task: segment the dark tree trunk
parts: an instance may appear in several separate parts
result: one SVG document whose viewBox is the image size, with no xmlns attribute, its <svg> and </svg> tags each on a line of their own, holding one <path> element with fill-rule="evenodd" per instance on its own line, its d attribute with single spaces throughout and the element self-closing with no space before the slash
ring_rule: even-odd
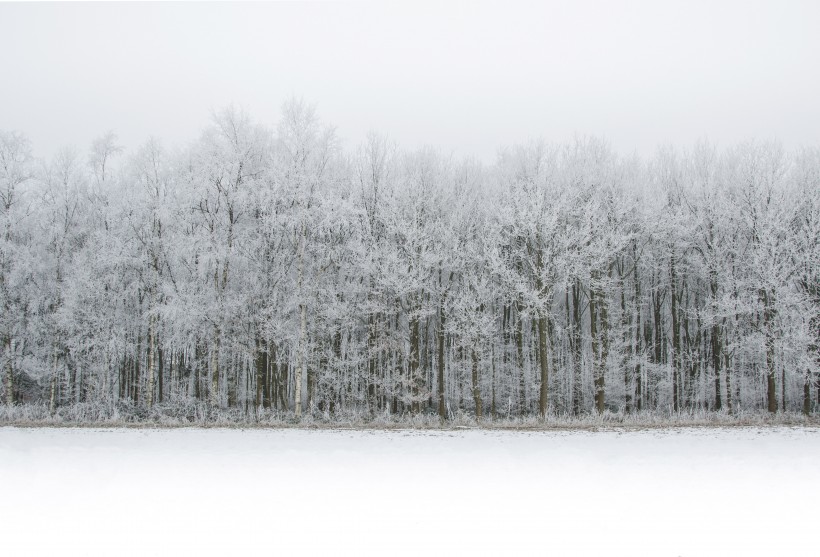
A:
<svg viewBox="0 0 820 557">
<path fill-rule="evenodd" d="M 12 345 L 10 336 L 6 335 L 4 338 L 4 349 L 6 358 L 5 367 L 6 395 L 6 405 L 10 407 L 14 405 L 15 401 L 14 390 L 14 372 L 12 356 Z"/>
<path fill-rule="evenodd" d="M 680 323 L 678 313 L 678 304 L 677 277 L 675 263 L 675 256 L 673 255 L 670 262 L 671 294 L 672 341 L 672 373 L 673 395 L 673 411 L 677 413 L 679 411 L 680 387 L 679 383 L 680 371 Z"/>
<path fill-rule="evenodd" d="M 164 399 L 164 390 L 165 386 L 164 375 L 164 366 L 165 360 L 164 355 L 164 351 L 161 347 L 161 343 L 159 339 L 157 339 L 158 367 L 157 371 L 158 375 L 158 389 L 157 398 L 158 402 L 162 403 Z"/>
<path fill-rule="evenodd" d="M 604 410 L 600 394 L 602 387 L 600 384 L 599 353 L 600 353 L 598 330 L 598 306 L 597 293 L 593 284 L 589 291 L 590 332 L 593 382 L 594 390 L 594 398 L 595 410 L 600 413 Z"/>
<path fill-rule="evenodd" d="M 377 404 L 377 396 L 376 387 L 378 358 L 377 341 L 377 331 L 379 322 L 379 318 L 378 314 L 372 314 L 369 316 L 368 329 L 368 376 L 366 381 L 367 399 L 371 413 L 375 412 Z"/>
<path fill-rule="evenodd" d="M 132 399 L 136 405 L 139 403 L 140 368 L 141 353 L 142 347 L 141 343 L 142 339 L 141 333 L 138 338 L 136 353 L 134 360 L 134 373 L 132 379 Z M 75 370 L 75 366 L 72 366 L 72 370 L 71 375 L 72 375 L 71 384 L 74 385 Z M 73 386 L 72 388 L 72 394 L 73 392 Z"/>
<path fill-rule="evenodd" d="M 261 339 L 257 337 L 255 345 L 256 350 L 255 359 L 256 383 L 256 397 L 255 404 L 257 409 L 264 408 L 264 402 L 266 398 L 267 382 L 268 354 Z"/>
<path fill-rule="evenodd" d="M 281 405 L 281 409 L 285 411 L 289 409 L 289 394 L 290 380 L 288 355 L 287 352 L 280 366 L 279 364 L 280 371 L 278 380 L 279 398 L 279 404 Z"/>
<path fill-rule="evenodd" d="M 572 301 L 573 305 L 571 331 L 571 338 L 573 366 L 573 375 L 571 392 L 572 400 L 572 408 L 574 416 L 580 414 L 582 402 L 581 380 L 582 360 L 582 331 L 581 320 L 583 314 L 581 310 L 581 301 L 582 291 L 580 281 L 573 281 L 572 292 Z"/>
<path fill-rule="evenodd" d="M 411 311 L 409 326 L 410 330 L 410 350 L 408 366 L 410 387 L 411 403 L 411 412 L 418 413 L 420 409 L 419 393 L 420 395 L 419 382 L 420 352 L 419 347 L 420 337 L 419 339 L 420 327 L 419 320 L 415 306 Z"/>
<path fill-rule="evenodd" d="M 642 385 L 642 379 L 641 358 L 643 357 L 641 329 L 641 313 L 640 280 L 638 272 L 637 244 L 633 242 L 634 277 L 636 315 L 635 326 L 635 376 L 636 386 L 635 390 L 636 396 L 636 409 L 641 412 L 643 406 Z"/>
<path fill-rule="evenodd" d="M 481 420 L 483 416 L 483 406 L 481 393 L 479 367 L 479 358 L 475 346 L 471 351 L 472 375 L 472 391 L 474 402 L 476 419 Z"/>
<path fill-rule="evenodd" d="M 811 371 L 807 370 L 805 377 L 804 385 L 803 400 L 803 404 L 802 411 L 804 415 L 809 415 L 811 412 Z"/>
<path fill-rule="evenodd" d="M 627 312 L 626 303 L 626 285 L 623 270 L 623 262 L 618 267 L 620 286 L 620 298 L 622 341 L 624 346 L 625 354 L 620 360 L 623 370 L 625 397 L 625 413 L 629 415 L 632 411 L 633 387 L 632 377 L 630 377 L 632 369 L 632 361 L 634 354 L 631 339 L 632 316 L 630 312 Z"/>
<path fill-rule="evenodd" d="M 549 361 L 548 321 L 546 317 L 541 315 L 538 320 L 539 350 L 540 372 L 540 378 L 539 409 L 541 417 L 545 417 L 547 413 L 548 407 Z"/>
<path fill-rule="evenodd" d="M 524 368 L 523 338 L 523 320 L 520 309 L 520 305 L 516 302 L 515 307 L 516 312 L 515 325 L 515 338 L 517 349 L 517 369 L 519 382 L 518 389 L 519 415 L 524 415 L 528 409 L 526 394 L 526 390 Z"/>
<path fill-rule="evenodd" d="M 711 340 L 712 362 L 715 378 L 715 409 L 719 411 L 722 407 L 722 401 L 720 380 L 720 376 L 722 357 L 722 342 L 720 325 L 714 317 L 715 320 L 711 329 Z M 718 286 L 717 279 L 712 271 L 710 282 L 710 287 L 713 304 L 717 304 L 717 300 Z"/>
<path fill-rule="evenodd" d="M 609 302 L 605 294 L 601 292 L 598 297 L 599 303 L 600 327 L 599 333 L 601 337 L 601 351 L 599 365 L 599 382 L 596 389 L 598 393 L 598 399 L 597 403 L 598 413 L 603 413 L 606 401 L 606 374 L 609 352 L 609 324 L 608 304 Z M 610 269 L 610 278 L 611 276 L 611 267 Z"/>
<path fill-rule="evenodd" d="M 444 421 L 447 417 L 446 411 L 445 384 L 445 332 L 444 330 L 446 318 L 444 312 L 443 301 L 439 304 L 438 319 L 437 339 L 438 343 L 437 352 L 437 380 L 438 402 L 438 411 L 439 417 Z"/>
<path fill-rule="evenodd" d="M 771 295 L 765 289 L 761 289 L 760 294 L 764 303 L 763 316 L 763 329 L 765 333 L 766 359 L 767 373 L 766 372 L 768 412 L 773 413 L 777 412 L 776 382 L 775 375 L 775 351 L 774 336 L 772 330 L 773 326 L 772 322 L 773 318 L 773 302 Z"/>
</svg>

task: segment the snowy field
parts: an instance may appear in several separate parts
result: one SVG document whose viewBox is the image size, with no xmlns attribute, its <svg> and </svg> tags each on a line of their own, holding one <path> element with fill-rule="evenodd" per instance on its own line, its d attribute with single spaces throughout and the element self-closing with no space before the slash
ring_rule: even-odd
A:
<svg viewBox="0 0 820 557">
<path fill-rule="evenodd" d="M 817 555 L 818 512 L 820 508 L 820 429 L 691 429 L 630 432 L 353 431 L 177 429 L 173 430 L 36 429 L 0 428 L 0 531 L 5 555 L 256 555 L 315 554 L 512 555 L 525 550 L 534 555 Z"/>
</svg>

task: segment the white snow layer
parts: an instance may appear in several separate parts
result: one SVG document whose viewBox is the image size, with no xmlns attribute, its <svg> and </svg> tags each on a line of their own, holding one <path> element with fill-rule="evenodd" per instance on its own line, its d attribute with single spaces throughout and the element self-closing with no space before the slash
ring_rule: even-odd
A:
<svg viewBox="0 0 820 557">
<path fill-rule="evenodd" d="M 536 555 L 634 555 L 671 556 L 816 554 L 820 484 L 820 429 L 690 429 L 634 432 L 354 431 L 180 429 L 175 430 L 23 429 L 0 427 L 0 555 L 258 555 L 313 554 L 514 555 L 524 550 Z"/>
</svg>

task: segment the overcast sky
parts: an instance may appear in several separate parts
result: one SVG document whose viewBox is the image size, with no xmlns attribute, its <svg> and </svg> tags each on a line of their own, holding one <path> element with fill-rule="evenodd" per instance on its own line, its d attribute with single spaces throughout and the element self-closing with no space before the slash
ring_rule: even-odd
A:
<svg viewBox="0 0 820 557">
<path fill-rule="evenodd" d="M 0 4 L 0 129 L 21 129 L 32 139 L 37 154 L 48 156 L 67 143 L 85 149 L 95 135 L 114 128 L 125 147 L 135 147 L 153 134 L 174 145 L 194 139 L 208 122 L 211 111 L 232 102 L 248 110 L 259 121 L 274 124 L 283 100 L 295 94 L 317 104 L 320 117 L 336 126 L 347 147 L 356 147 L 368 130 L 382 131 L 409 148 L 427 144 L 492 161 L 499 146 L 538 137 L 557 142 L 579 134 L 603 135 L 621 152 L 651 153 L 659 143 L 689 144 L 705 136 L 723 145 L 748 138 L 779 138 L 787 147 L 820 142 L 820 1 L 579 1 L 564 2 L 513 3 L 424 3 L 107 4 Z"/>
</svg>

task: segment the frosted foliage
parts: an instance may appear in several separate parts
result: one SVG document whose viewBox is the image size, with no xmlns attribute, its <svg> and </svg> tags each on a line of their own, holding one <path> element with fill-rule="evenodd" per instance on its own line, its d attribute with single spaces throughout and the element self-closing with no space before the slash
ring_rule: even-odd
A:
<svg viewBox="0 0 820 557">
<path fill-rule="evenodd" d="M 3 414 L 8 420 L 37 416 L 84 420 L 317 418 L 347 420 L 415 417 L 517 419 L 603 414 L 815 412 L 818 406 L 820 315 L 820 151 L 814 147 L 788 153 L 776 143 L 750 142 L 720 149 L 703 142 L 687 149 L 664 148 L 648 159 L 620 156 L 599 138 L 579 138 L 564 144 L 532 142 L 501 149 L 493 166 L 454 158 L 432 148 L 404 151 L 386 136 L 371 134 L 361 146 L 345 151 L 313 105 L 295 99 L 285 104 L 279 124 L 266 127 L 233 106 L 217 112 L 198 140 L 184 147 L 166 146 L 156 137 L 128 151 L 110 131 L 87 148 L 62 150 L 50 162 L 37 159 L 23 134 L 0 131 L 0 358 Z"/>
</svg>

